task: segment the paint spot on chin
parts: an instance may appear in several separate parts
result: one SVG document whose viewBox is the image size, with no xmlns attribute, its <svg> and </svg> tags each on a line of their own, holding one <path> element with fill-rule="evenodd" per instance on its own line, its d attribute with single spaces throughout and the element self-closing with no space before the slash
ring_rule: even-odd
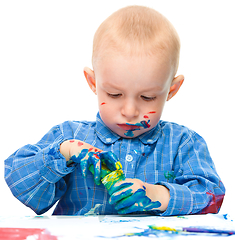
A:
<svg viewBox="0 0 235 240">
<path fill-rule="evenodd" d="M 142 116 L 145 118 L 150 118 L 146 115 Z"/>
<path fill-rule="evenodd" d="M 103 105 L 107 103 L 103 102 L 99 105 Z"/>
<path fill-rule="evenodd" d="M 78 146 L 82 146 L 84 144 L 82 142 L 78 142 Z"/>
<path fill-rule="evenodd" d="M 123 134 L 128 137 L 133 137 L 134 135 L 133 131 L 129 130 L 125 133 Z"/>
</svg>

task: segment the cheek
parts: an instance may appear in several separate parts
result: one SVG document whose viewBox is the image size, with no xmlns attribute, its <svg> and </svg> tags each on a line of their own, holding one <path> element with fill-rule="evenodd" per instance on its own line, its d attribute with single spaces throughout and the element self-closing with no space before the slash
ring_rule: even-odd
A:
<svg viewBox="0 0 235 240">
<path fill-rule="evenodd" d="M 105 101 L 104 101 L 100 103 L 99 106 L 99 112 L 103 121 L 109 119 L 110 108 L 110 104 L 109 104 Z"/>
<path fill-rule="evenodd" d="M 102 119 L 105 123 L 110 122 L 110 120 L 112 117 L 113 116 L 112 111 L 111 104 L 110 104 L 106 101 L 104 101 L 100 103 L 99 106 L 99 112 Z"/>
<path fill-rule="evenodd" d="M 143 116 L 144 121 L 148 121 L 147 122 L 149 121 L 149 123 L 151 126 L 152 127 L 156 126 L 160 119 L 162 111 L 162 109 L 158 108 L 160 109 L 153 110 L 153 109 L 149 111 L 144 114 L 143 114 L 142 118 Z"/>
</svg>

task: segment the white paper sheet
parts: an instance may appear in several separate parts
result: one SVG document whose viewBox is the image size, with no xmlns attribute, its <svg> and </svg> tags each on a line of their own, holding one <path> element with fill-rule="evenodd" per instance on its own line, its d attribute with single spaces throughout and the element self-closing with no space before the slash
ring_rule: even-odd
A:
<svg viewBox="0 0 235 240">
<path fill-rule="evenodd" d="M 197 227 L 210 228 L 224 230 L 231 230 L 235 231 L 235 223 L 230 216 L 226 215 L 206 214 L 208 215 L 198 215 L 175 217 L 140 216 L 94 216 L 85 217 L 75 216 L 29 217 L 0 217 L 0 227 L 3 228 L 9 227 L 18 228 L 46 228 L 52 235 L 56 236 L 58 240 L 63 240 L 67 239 L 71 240 L 76 239 L 118 239 L 122 240 L 126 239 L 130 240 L 155 238 L 166 239 L 200 239 L 200 240 L 207 239 L 235 239 L 235 235 L 228 236 L 224 235 L 223 236 L 215 234 L 200 234 L 176 233 L 161 231 L 154 231 L 149 228 L 149 225 L 155 225 L 160 227 L 165 226 L 174 228 L 191 227 Z M 32 237 L 27 240 L 33 239 Z"/>
</svg>

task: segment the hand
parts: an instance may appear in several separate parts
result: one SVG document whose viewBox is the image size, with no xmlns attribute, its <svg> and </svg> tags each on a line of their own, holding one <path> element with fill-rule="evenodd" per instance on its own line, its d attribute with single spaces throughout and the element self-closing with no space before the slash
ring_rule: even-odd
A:
<svg viewBox="0 0 235 240">
<path fill-rule="evenodd" d="M 67 166 L 72 165 L 70 164 L 75 163 L 80 164 L 80 168 L 82 176 L 85 178 L 90 165 L 94 165 L 94 180 L 97 185 L 101 184 L 100 180 L 101 176 L 100 177 L 101 169 L 101 162 L 105 163 L 106 165 L 111 171 L 116 170 L 116 162 L 118 161 L 116 157 L 113 153 L 109 152 L 103 152 L 99 149 L 91 145 L 86 143 L 79 140 L 68 140 L 64 142 L 63 142 L 60 147 L 60 151 L 64 157 L 65 157 L 67 162 Z"/>
<path fill-rule="evenodd" d="M 117 210 L 119 214 L 126 214 L 138 211 L 143 211 L 160 210 L 161 204 L 162 206 L 161 202 L 154 199 L 151 199 L 148 195 L 152 196 L 150 195 L 153 193 L 147 194 L 148 190 L 147 187 L 150 187 L 150 184 L 147 184 L 138 179 L 126 179 L 126 180 L 118 182 L 112 187 L 109 193 L 111 195 L 109 201 L 110 204 L 114 204 L 115 205 L 115 209 Z"/>
</svg>

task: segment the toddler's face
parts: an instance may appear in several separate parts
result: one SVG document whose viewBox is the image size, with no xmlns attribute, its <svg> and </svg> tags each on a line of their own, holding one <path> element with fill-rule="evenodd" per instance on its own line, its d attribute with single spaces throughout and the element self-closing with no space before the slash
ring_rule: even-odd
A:
<svg viewBox="0 0 235 240">
<path fill-rule="evenodd" d="M 100 115 L 103 121 L 112 131 L 125 138 L 132 138 L 140 135 L 156 126 L 160 119 L 164 105 L 167 99 L 172 82 L 172 68 L 170 64 L 162 61 L 156 57 L 133 57 L 115 56 L 115 57 L 103 60 L 95 70 L 95 89 L 92 90 L 97 93 Z"/>
</svg>

